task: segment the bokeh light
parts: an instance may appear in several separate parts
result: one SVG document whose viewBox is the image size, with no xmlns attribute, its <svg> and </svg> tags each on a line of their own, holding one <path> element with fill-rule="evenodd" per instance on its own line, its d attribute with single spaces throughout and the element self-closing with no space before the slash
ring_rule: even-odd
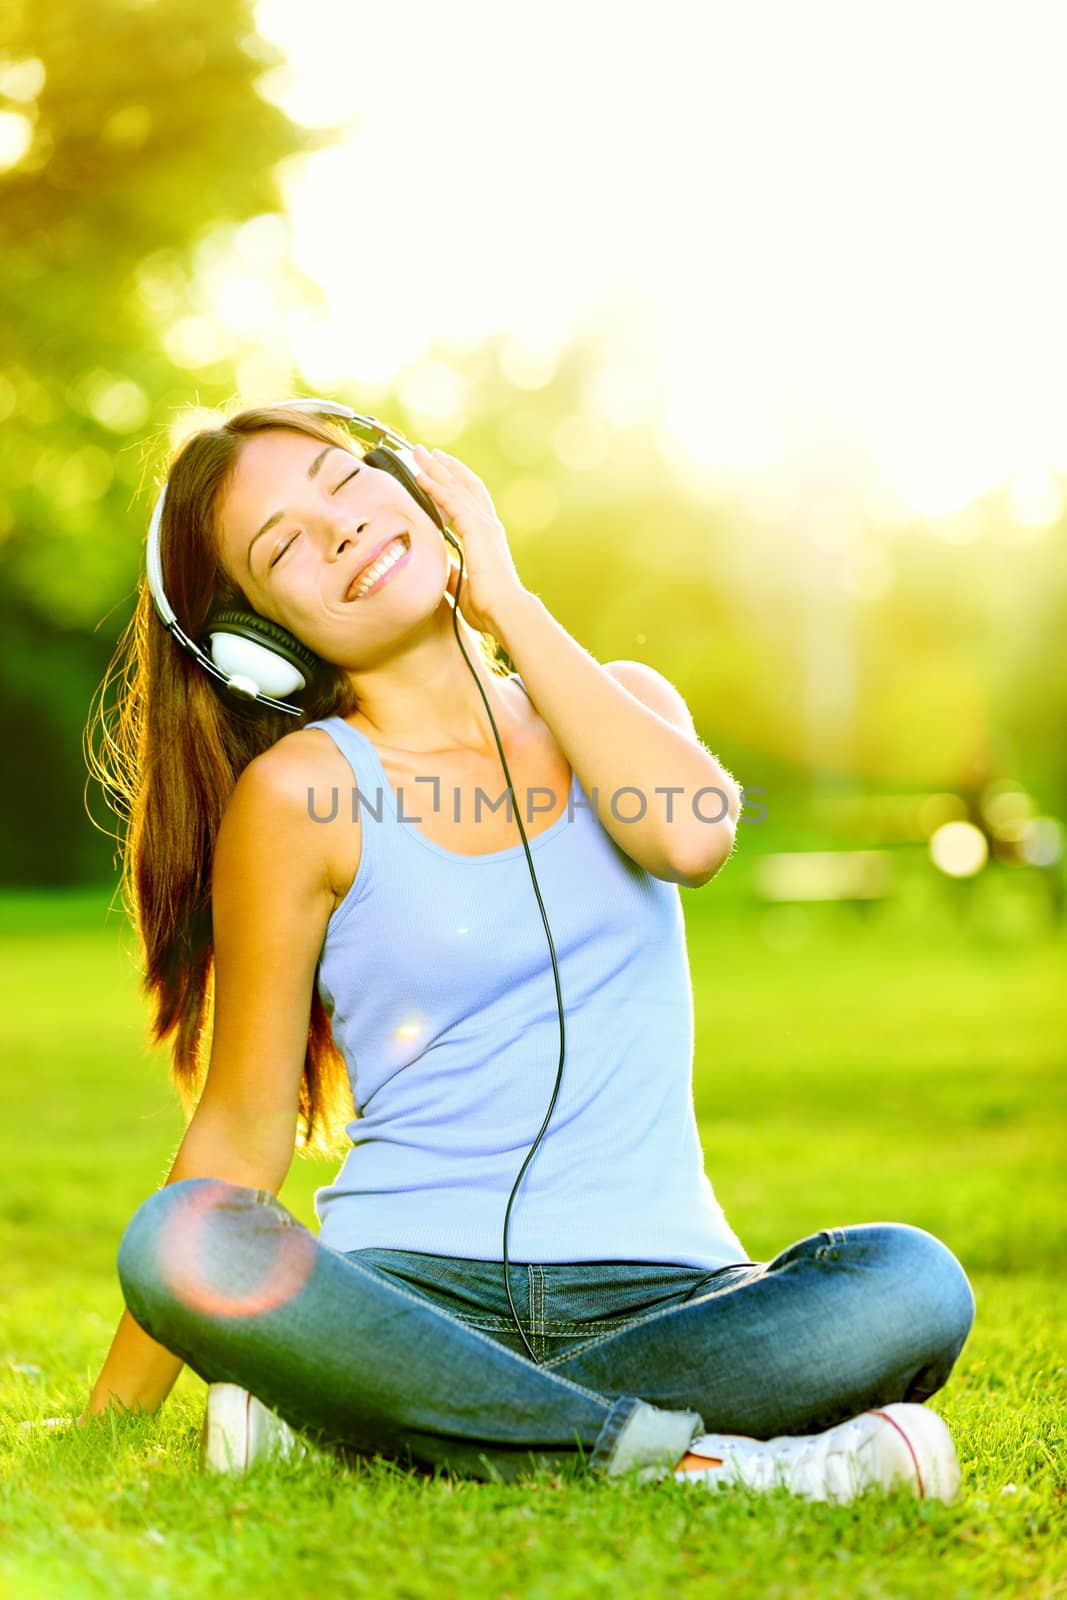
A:
<svg viewBox="0 0 1067 1600">
<path fill-rule="evenodd" d="M 966 821 L 947 822 L 935 830 L 929 841 L 930 856 L 934 864 L 940 871 L 953 878 L 968 878 L 977 875 L 987 863 L 989 853 L 986 838 L 979 828 Z"/>
</svg>

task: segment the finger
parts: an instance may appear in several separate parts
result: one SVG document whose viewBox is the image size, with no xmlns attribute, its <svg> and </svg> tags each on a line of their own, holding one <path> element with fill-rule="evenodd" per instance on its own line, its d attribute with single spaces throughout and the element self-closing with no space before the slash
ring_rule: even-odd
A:
<svg viewBox="0 0 1067 1600">
<path fill-rule="evenodd" d="M 441 470 L 452 473 L 473 485 L 481 486 L 481 481 L 473 471 L 457 458 L 442 450 L 435 448 L 432 454 L 431 462 Z"/>
<path fill-rule="evenodd" d="M 412 449 L 413 469 L 416 477 L 421 481 L 425 479 L 429 473 L 433 471 L 435 464 L 432 454 L 424 445 L 416 444 Z"/>
</svg>

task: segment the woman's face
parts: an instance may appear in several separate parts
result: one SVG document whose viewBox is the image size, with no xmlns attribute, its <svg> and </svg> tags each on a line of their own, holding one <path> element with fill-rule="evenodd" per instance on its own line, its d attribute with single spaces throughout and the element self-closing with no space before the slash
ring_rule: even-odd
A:
<svg viewBox="0 0 1067 1600">
<path fill-rule="evenodd" d="M 273 429 L 252 436 L 243 444 L 231 480 L 219 506 L 218 520 L 223 568 L 249 598 L 256 611 L 288 629 L 324 659 L 341 666 L 368 665 L 414 625 L 423 622 L 437 610 L 445 593 L 449 566 L 447 547 L 439 529 L 396 478 L 382 470 L 366 466 L 357 454 L 291 430 Z M 359 571 L 377 563 L 398 536 L 405 545 L 398 562 L 367 593 L 354 594 Z"/>
</svg>

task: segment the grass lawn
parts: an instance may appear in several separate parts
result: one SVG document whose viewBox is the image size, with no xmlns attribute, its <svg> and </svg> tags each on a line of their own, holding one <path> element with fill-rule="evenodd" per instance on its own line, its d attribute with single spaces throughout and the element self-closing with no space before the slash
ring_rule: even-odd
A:
<svg viewBox="0 0 1067 1600">
<path fill-rule="evenodd" d="M 642 1485 L 543 1472 L 513 1486 L 413 1477 L 382 1461 L 261 1466 L 242 1479 L 200 1477 L 195 1460 L 205 1387 L 187 1368 L 160 1412 L 86 1431 L 22 1433 L 18 1420 L 80 1411 L 123 1308 L 113 1261 L 126 1220 L 165 1177 L 183 1127 L 161 1052 L 148 1058 L 130 937 L 100 895 L 0 897 L 3 1164 L 0 1191 L 0 1596 L 198 1595 L 241 1600 L 273 1583 L 276 1594 L 394 1597 L 656 1597 L 684 1593 L 776 1596 L 1050 1595 L 1067 1593 L 1063 1532 L 1064 1298 L 1063 1059 L 1067 1028 L 1067 938 L 1007 900 L 962 908 L 930 900 L 857 918 L 844 911 L 764 911 L 713 885 L 684 895 L 697 1010 L 696 1099 L 709 1175 L 750 1256 L 761 1260 L 821 1226 L 895 1218 L 941 1235 L 969 1270 L 978 1303 L 976 1326 L 950 1384 L 933 1402 L 955 1431 L 965 1487 L 955 1507 L 877 1495 L 840 1508 L 736 1492 L 708 1496 L 671 1481 Z M 313 1226 L 312 1194 L 333 1169 L 296 1160 L 281 1199 Z"/>
</svg>

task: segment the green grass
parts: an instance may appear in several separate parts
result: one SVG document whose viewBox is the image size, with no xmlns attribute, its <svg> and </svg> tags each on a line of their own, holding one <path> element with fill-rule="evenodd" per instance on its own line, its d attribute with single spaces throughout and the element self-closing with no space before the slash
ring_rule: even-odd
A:
<svg viewBox="0 0 1067 1600">
<path fill-rule="evenodd" d="M 165 1176 L 183 1127 L 161 1053 L 148 1057 L 129 936 L 102 914 L 107 895 L 0 898 L 3 1178 L 0 1188 L 0 1594 L 20 1597 L 200 1594 L 222 1600 L 263 1592 L 398 1597 L 663 1597 L 681 1592 L 761 1596 L 1052 1595 L 1067 1592 L 1061 1524 L 1064 1291 L 1063 1076 L 1067 940 L 1033 915 L 1001 910 L 994 895 L 972 909 L 927 898 L 861 917 L 833 911 L 762 911 L 712 886 L 684 896 L 698 1015 L 696 1098 L 710 1177 L 751 1256 L 762 1259 L 821 1226 L 894 1218 L 930 1228 L 954 1248 L 972 1277 L 979 1308 L 974 1333 L 947 1388 L 934 1400 L 956 1435 L 966 1486 L 955 1507 L 877 1495 L 840 1508 L 741 1493 L 707 1496 L 670 1481 L 647 1485 L 543 1472 L 512 1486 L 414 1478 L 383 1461 L 260 1466 L 244 1479 L 202 1478 L 195 1467 L 205 1385 L 188 1370 L 154 1418 L 114 1418 L 105 1429 L 23 1433 L 18 1420 L 80 1411 L 123 1308 L 113 1260 L 127 1218 Z M 310 1224 L 313 1193 L 331 1169 L 297 1160 L 281 1198 Z"/>
</svg>

